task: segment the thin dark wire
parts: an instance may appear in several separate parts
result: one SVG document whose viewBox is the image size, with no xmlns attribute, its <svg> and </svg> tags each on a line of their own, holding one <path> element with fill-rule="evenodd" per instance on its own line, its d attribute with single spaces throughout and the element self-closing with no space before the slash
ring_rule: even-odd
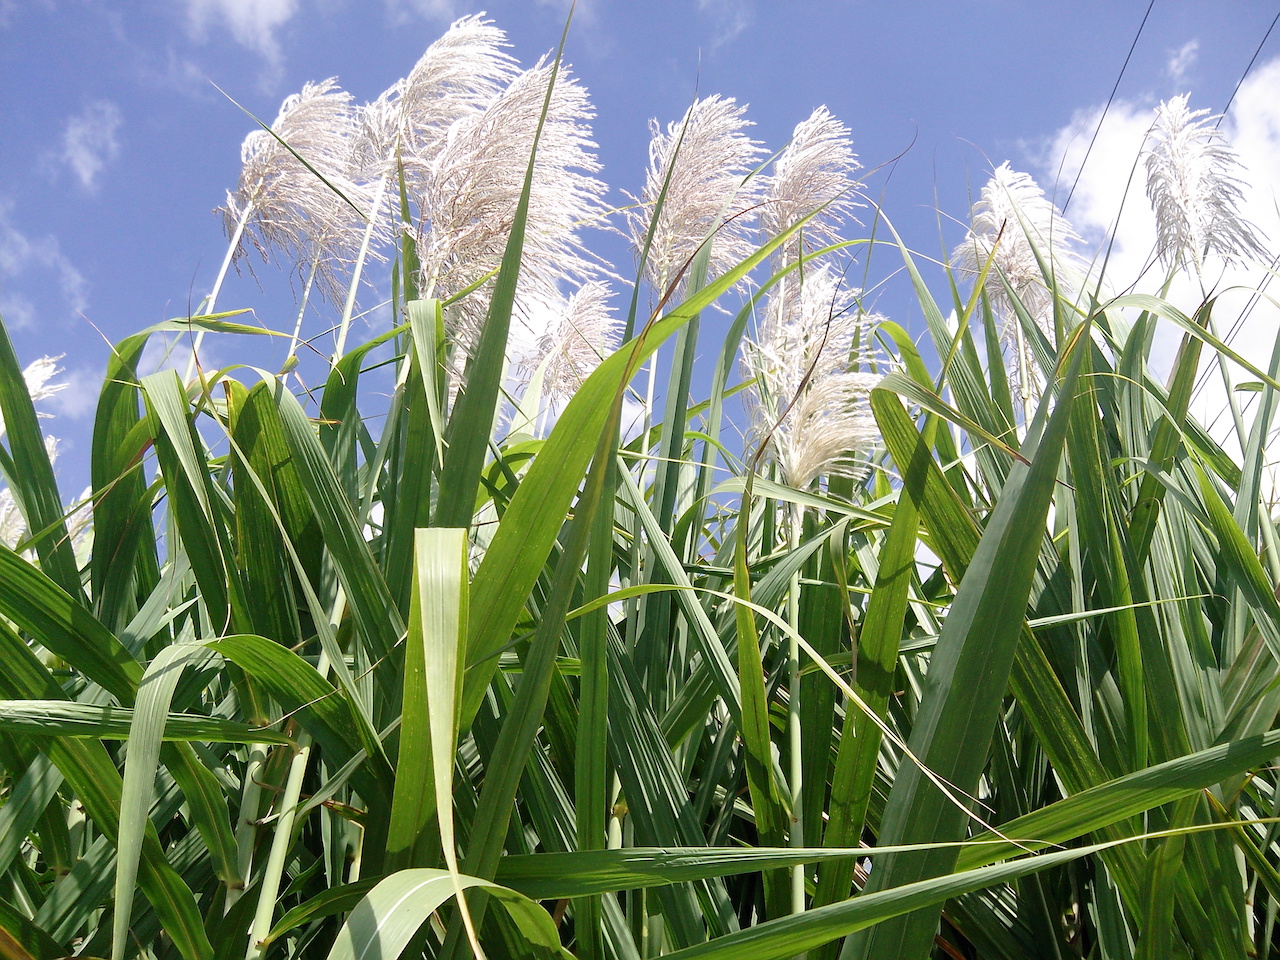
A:
<svg viewBox="0 0 1280 960">
<path fill-rule="evenodd" d="M 1083 171 L 1084 167 L 1100 133 L 1101 127 L 1117 92 L 1128 65 L 1151 12 L 1154 6 L 1155 0 L 1150 0 L 1149 4 L 1124 61 L 1119 74 L 1100 117 L 1070 191 L 1063 206 L 1063 215 L 1066 212 Z"/>
<path fill-rule="evenodd" d="M 1254 65 L 1272 31 L 1280 20 L 1280 12 L 1278 12 L 1264 35 L 1222 111 L 1215 125 L 1215 130 L 1229 109 L 1234 99 Z"/>
</svg>

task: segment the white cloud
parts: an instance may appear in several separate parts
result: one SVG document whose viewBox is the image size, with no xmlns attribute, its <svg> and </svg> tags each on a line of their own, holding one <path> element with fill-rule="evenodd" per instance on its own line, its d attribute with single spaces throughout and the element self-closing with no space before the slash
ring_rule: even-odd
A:
<svg viewBox="0 0 1280 960">
<path fill-rule="evenodd" d="M 60 290 L 71 316 L 86 310 L 87 281 L 61 250 L 57 238 L 51 235 L 33 239 L 18 229 L 11 220 L 11 203 L 0 199 L 0 275 L 4 285 L 0 290 L 0 310 L 4 310 L 5 319 L 12 326 L 30 325 L 37 320 L 37 310 L 29 297 L 14 289 L 14 283 L 26 279 L 34 280 L 33 286 Z"/>
<path fill-rule="evenodd" d="M 194 334 L 178 333 L 153 334 L 149 339 L 138 362 L 138 373 L 143 376 L 163 370 L 170 369 L 176 370 L 180 376 L 184 375 L 191 358 Z M 212 352 L 210 343 L 206 342 L 201 345 L 200 357 L 202 366 L 207 370 L 217 366 L 209 360 Z"/>
<path fill-rule="evenodd" d="M 752 23 L 753 15 L 749 0 L 698 0 L 698 11 L 710 19 L 713 27 L 713 33 L 711 46 L 713 50 L 725 45 L 732 40 Z"/>
<path fill-rule="evenodd" d="M 1059 176 L 1057 194 L 1060 204 L 1078 173 L 1079 181 L 1067 212 L 1068 218 L 1102 255 L 1107 253 L 1105 240 L 1112 239 L 1106 273 L 1113 293 L 1133 288 L 1143 292 L 1156 292 L 1165 278 L 1164 267 L 1154 262 L 1156 232 L 1154 217 L 1145 194 L 1146 174 L 1140 154 L 1153 117 L 1154 102 L 1118 101 L 1111 106 L 1083 170 L 1080 165 L 1102 108 L 1081 110 L 1054 136 L 1038 160 L 1046 185 Z M 1220 129 L 1242 162 L 1242 215 L 1262 231 L 1270 248 L 1280 244 L 1280 103 L 1274 95 L 1280 84 L 1279 58 L 1257 68 L 1241 88 Z M 1266 370 L 1280 327 L 1280 310 L 1266 297 L 1249 307 L 1251 291 L 1266 287 L 1270 278 L 1262 265 L 1225 264 L 1211 257 L 1205 264 L 1204 287 L 1218 294 L 1214 315 L 1215 329 L 1248 361 Z M 1192 410 L 1235 455 L 1240 450 L 1233 440 L 1226 395 L 1216 363 L 1202 366 L 1202 387 Z M 1200 281 L 1185 271 L 1172 284 L 1167 299 L 1185 313 L 1192 314 L 1204 298 Z M 1170 368 L 1181 338 L 1181 330 L 1164 324 L 1153 345 L 1153 371 L 1163 377 Z M 1233 384 L 1257 377 L 1230 363 Z M 1193 91 L 1189 106 L 1200 108 Z M 1237 394 L 1238 399 L 1257 395 Z"/>
<path fill-rule="evenodd" d="M 278 29 L 291 19 L 298 7 L 298 0 L 186 0 L 191 28 L 197 36 L 203 36 L 212 22 L 226 29 L 239 44 L 260 54 L 273 66 L 278 65 L 281 54 L 275 34 Z"/>
<path fill-rule="evenodd" d="M 11 330 L 27 329 L 34 324 L 36 317 L 36 308 L 29 298 L 21 294 L 9 291 L 0 295 L 0 314 L 7 328 Z"/>
<path fill-rule="evenodd" d="M 596 0 L 563 0 L 537 0 L 537 7 L 549 9 L 567 18 L 571 9 L 573 10 L 574 24 L 577 26 L 594 23 L 598 20 L 598 6 Z"/>
<path fill-rule="evenodd" d="M 7 29 L 19 14 L 29 14 L 38 8 L 41 12 L 54 12 L 57 7 L 56 0 L 0 0 L 0 29 Z"/>
<path fill-rule="evenodd" d="M 1177 50 L 1171 52 L 1166 64 L 1166 72 L 1175 84 L 1181 84 L 1186 77 L 1188 72 L 1196 63 L 1199 50 L 1199 40 L 1193 39 Z"/>
<path fill-rule="evenodd" d="M 196 62 L 180 55 L 172 49 L 167 50 L 164 67 L 150 73 L 169 89 L 179 91 L 189 96 L 208 96 L 213 89 L 210 84 L 206 75 Z"/>
<path fill-rule="evenodd" d="M 59 379 L 66 387 L 48 399 L 48 404 L 58 416 L 73 419 L 80 419 L 95 409 L 102 384 L 102 373 L 78 368 L 62 375 Z"/>
<path fill-rule="evenodd" d="M 119 107 L 110 101 L 102 100 L 90 103 L 80 113 L 69 118 L 63 133 L 58 159 L 68 167 L 86 190 L 94 190 L 97 177 L 104 167 L 119 154 L 120 146 L 118 132 L 123 120 Z"/>
<path fill-rule="evenodd" d="M 421 17 L 442 22 L 448 22 L 459 17 L 459 3 L 455 0 L 386 0 L 386 6 L 393 19 L 401 22 L 414 17 Z"/>
</svg>

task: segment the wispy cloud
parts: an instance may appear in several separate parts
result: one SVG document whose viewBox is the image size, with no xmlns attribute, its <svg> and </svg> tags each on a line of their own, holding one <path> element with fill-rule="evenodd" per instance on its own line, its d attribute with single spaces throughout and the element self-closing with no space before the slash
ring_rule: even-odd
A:
<svg viewBox="0 0 1280 960">
<path fill-rule="evenodd" d="M 0 315 L 8 328 L 16 330 L 27 329 L 34 325 L 37 314 L 36 308 L 30 299 L 21 293 L 6 290 L 0 292 Z"/>
<path fill-rule="evenodd" d="M 575 25 L 592 24 L 597 22 L 599 18 L 598 0 L 573 0 L 537 0 L 537 7 L 552 10 L 566 18 L 572 8 Z"/>
<path fill-rule="evenodd" d="M 14 285 L 34 279 L 42 289 L 60 289 L 70 315 L 74 316 L 86 310 L 87 281 L 61 250 L 57 237 L 50 235 L 33 238 L 24 233 L 12 222 L 10 202 L 0 199 L 0 274 L 4 284 L 0 291 L 0 309 L 11 326 L 17 328 L 34 324 L 38 317 L 38 309 L 27 294 Z"/>
<path fill-rule="evenodd" d="M 1166 72 L 1175 84 L 1182 84 L 1188 73 L 1197 61 L 1199 49 L 1199 43 L 1198 39 L 1192 39 L 1175 51 L 1171 52 L 1166 63 Z"/>
<path fill-rule="evenodd" d="M 216 24 L 229 32 L 237 43 L 262 55 L 271 67 L 279 67 L 281 53 L 275 32 L 293 17 L 298 7 L 298 0 L 186 0 L 191 28 L 196 35 L 203 36 L 211 24 Z"/>
<path fill-rule="evenodd" d="M 711 48 L 714 50 L 727 44 L 748 27 L 753 22 L 753 9 L 749 0 L 698 0 L 698 11 L 711 22 L 712 32 Z"/>
<path fill-rule="evenodd" d="M 147 375 L 163 370 L 173 369 L 181 374 L 187 369 L 192 357 L 192 336 L 184 333 L 163 333 L 150 337 L 138 361 L 138 370 L 140 375 Z M 201 347 L 199 361 L 205 370 L 218 368 L 217 350 L 206 343 Z"/>
<path fill-rule="evenodd" d="M 418 17 L 441 22 L 448 22 L 459 16 L 460 5 L 458 0 L 385 0 L 387 9 L 393 20 L 402 21 Z"/>
<path fill-rule="evenodd" d="M 86 369 L 78 368 L 63 374 L 60 378 L 65 387 L 48 399 L 48 404 L 58 416 L 73 419 L 80 419 L 95 410 L 102 383 L 102 373 Z"/>
<path fill-rule="evenodd" d="M 605 60 L 614 49 L 614 39 L 605 20 L 600 14 L 600 0 L 555 0 L 536 0 L 538 8 L 550 11 L 562 20 L 568 17 L 571 7 L 573 11 L 573 26 L 574 48 L 578 57 L 586 57 L 593 61 Z"/>
<path fill-rule="evenodd" d="M 92 191 L 96 186 L 97 177 L 104 167 L 119 154 L 120 146 L 118 135 L 123 119 L 119 106 L 110 101 L 100 100 L 91 103 L 79 113 L 69 118 L 63 133 L 58 159 L 70 169 L 84 189 Z"/>
<path fill-rule="evenodd" d="M 0 0 L 0 29 L 7 29 L 20 14 L 28 14 L 36 10 L 43 12 L 53 12 L 56 8 L 56 0 Z"/>
</svg>

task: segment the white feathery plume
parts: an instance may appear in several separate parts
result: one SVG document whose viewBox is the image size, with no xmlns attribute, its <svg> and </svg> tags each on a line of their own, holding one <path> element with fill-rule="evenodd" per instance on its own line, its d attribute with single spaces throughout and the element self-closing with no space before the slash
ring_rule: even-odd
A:
<svg viewBox="0 0 1280 960">
<path fill-rule="evenodd" d="M 83 564 L 87 559 L 92 546 L 94 532 L 93 519 L 92 486 L 87 486 L 68 508 L 67 528 L 73 551 L 79 563 Z"/>
<path fill-rule="evenodd" d="M 554 68 L 543 60 L 520 75 L 483 110 L 452 123 L 438 151 L 424 163 L 414 162 L 413 186 L 419 214 L 417 247 L 422 266 L 420 286 L 424 293 L 447 299 L 499 268 L 513 225 L 548 86 Z M 605 185 L 593 176 L 599 169 L 588 122 L 595 116 L 585 88 L 562 65 L 557 74 L 541 136 L 538 141 L 517 298 L 535 290 L 553 288 L 563 281 L 582 283 L 601 269 L 577 236 L 580 226 L 600 219 Z M 492 288 L 491 280 L 446 311 L 446 320 L 455 343 L 454 368 L 460 371 L 481 330 Z"/>
<path fill-rule="evenodd" d="M 1155 113 L 1145 162 L 1147 170 L 1147 193 L 1157 220 L 1157 255 L 1170 268 L 1187 256 L 1199 267 L 1207 254 L 1216 252 L 1227 260 L 1265 254 L 1254 227 L 1241 216 L 1238 208 L 1243 199 L 1242 183 L 1233 173 L 1243 165 L 1214 124 L 1218 117 L 1210 116 L 1207 109 L 1192 111 L 1187 107 L 1188 95 L 1180 95 L 1160 104 Z"/>
<path fill-rule="evenodd" d="M 542 391 L 547 398 L 568 399 L 604 358 L 618 348 L 620 323 L 608 304 L 614 293 L 603 281 L 589 281 L 567 299 L 556 294 L 540 313 L 544 320 L 530 338 L 529 348 L 518 357 L 518 368 L 528 378 L 538 369 L 542 367 Z"/>
<path fill-rule="evenodd" d="M 478 14 L 456 20 L 444 35 L 431 44 L 408 75 L 360 110 L 359 130 L 351 157 L 353 173 L 371 182 L 364 234 L 351 274 L 357 282 L 370 249 L 398 234 L 401 226 L 390 203 L 390 216 L 383 216 L 383 200 L 389 182 L 403 161 L 410 169 L 408 179 L 413 180 L 412 171 L 429 164 L 442 145 L 448 129 L 464 117 L 481 111 L 517 72 L 517 64 L 503 49 L 507 44 L 505 34 Z M 355 304 L 356 283 L 350 288 L 335 340 L 335 357 L 342 354 Z"/>
<path fill-rule="evenodd" d="M 627 212 L 630 239 L 638 257 L 643 252 L 658 200 L 666 184 L 666 192 L 654 227 L 645 267 L 647 278 L 663 294 L 680 276 L 702 244 L 713 235 L 708 273 L 714 277 L 746 257 L 753 248 L 750 224 L 744 214 L 758 203 L 761 188 L 756 179 L 746 180 L 763 153 L 763 146 L 743 132 L 752 123 L 744 118 L 745 108 L 732 99 L 713 96 L 695 101 L 680 122 L 668 124 L 665 131 L 652 120 L 648 171 L 642 196 L 634 197 L 637 207 Z"/>
<path fill-rule="evenodd" d="M 447 32 L 429 46 L 410 73 L 360 110 L 360 131 L 356 140 L 355 161 L 360 172 L 372 180 L 395 172 L 397 152 L 408 161 L 424 165 L 437 152 L 449 127 L 460 118 L 483 110 L 515 76 L 519 69 L 514 59 L 503 50 L 508 46 L 506 34 L 481 15 L 466 16 L 453 22 Z"/>
<path fill-rule="evenodd" d="M 68 383 L 48 383 L 52 378 L 63 371 L 56 365 L 63 355 L 53 356 L 46 355 L 30 363 L 23 371 L 24 381 L 29 395 L 33 403 L 50 397 L 67 388 Z"/>
<path fill-rule="evenodd" d="M 0 542 L 11 549 L 15 548 L 20 540 L 26 535 L 26 523 L 11 491 L 6 487 L 0 489 Z"/>
<path fill-rule="evenodd" d="M 747 393 L 752 445 L 767 444 L 766 456 L 777 464 L 785 484 L 804 490 L 820 475 L 858 476 L 864 466 L 856 455 L 876 442 L 879 434 L 868 403 L 869 393 L 883 377 L 859 369 L 875 360 L 869 337 L 879 318 L 863 314 L 857 306 L 857 292 L 843 288 L 838 277 L 827 265 L 805 272 L 802 283 L 771 298 L 757 339 L 746 340 L 742 362 L 744 375 L 756 381 Z"/>
<path fill-rule="evenodd" d="M 812 249 L 838 241 L 838 229 L 859 204 L 852 193 L 862 186 L 855 176 L 861 166 L 852 148 L 849 129 L 830 114 L 825 106 L 819 106 L 810 116 L 795 127 L 791 140 L 774 162 L 772 175 L 765 178 L 765 197 L 760 209 L 760 222 L 767 239 L 778 236 L 815 211 L 822 210 L 811 218 L 797 235 L 775 254 L 775 266 L 796 261 L 802 252 L 801 234 L 809 239 L 808 247 Z"/>
<path fill-rule="evenodd" d="M 271 131 L 255 130 L 242 143 L 242 170 L 236 190 L 228 193 L 223 215 L 236 260 L 246 252 L 241 238 L 246 232 L 265 261 L 269 262 L 273 251 L 284 254 L 303 275 L 314 269 L 319 289 L 330 300 L 338 303 L 343 294 L 346 267 L 352 263 L 366 223 L 361 211 L 367 204 L 367 187 L 352 177 L 351 163 L 357 129 L 357 115 L 350 96 L 331 79 L 308 85 L 284 101 Z"/>
<path fill-rule="evenodd" d="M 957 272 L 977 277 L 995 250 L 993 263 L 986 279 L 986 291 L 995 312 L 1003 319 L 1002 337 L 1007 344 L 1017 341 L 1018 320 L 1005 282 L 1029 314 L 1046 333 L 1053 334 L 1053 296 L 1036 253 L 1055 272 L 1073 276 L 1078 266 L 1070 247 L 1081 239 L 1030 175 L 1013 170 L 1007 162 L 996 168 L 971 210 L 971 224 L 967 237 L 952 253 L 952 266 Z"/>
</svg>

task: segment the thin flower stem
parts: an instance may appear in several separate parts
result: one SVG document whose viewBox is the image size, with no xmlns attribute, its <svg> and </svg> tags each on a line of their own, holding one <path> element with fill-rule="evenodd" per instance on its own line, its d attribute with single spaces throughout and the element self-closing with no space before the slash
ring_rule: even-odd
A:
<svg viewBox="0 0 1280 960">
<path fill-rule="evenodd" d="M 235 255 L 253 207 L 251 203 L 246 205 L 235 227 L 217 277 L 204 305 L 203 315 L 213 314 L 220 290 Z M 203 341 L 205 331 L 201 330 L 196 333 L 183 382 L 189 382 L 194 374 L 198 351 Z"/>
<path fill-rule="evenodd" d="M 1015 343 L 1015 348 L 1017 352 L 1017 370 L 1019 382 L 1020 403 L 1022 408 L 1024 428 L 1029 420 L 1029 395 L 1031 387 L 1031 379 L 1029 348 L 1019 319 L 1015 318 L 1014 329 L 1016 338 Z M 960 336 L 959 330 L 956 336 Z"/>
<path fill-rule="evenodd" d="M 300 335 L 306 309 L 318 266 L 318 257 L 313 259 L 304 288 L 294 330 L 291 339 L 290 348 L 286 358 L 285 365 L 287 367 L 290 359 L 294 357 L 300 343 Z"/>
<path fill-rule="evenodd" d="M 351 282 L 347 292 L 347 296 L 332 359 L 335 364 L 343 354 L 360 280 L 380 209 L 389 175 L 384 174 L 380 180 L 377 188 L 357 259 L 353 269 Z"/>
</svg>

